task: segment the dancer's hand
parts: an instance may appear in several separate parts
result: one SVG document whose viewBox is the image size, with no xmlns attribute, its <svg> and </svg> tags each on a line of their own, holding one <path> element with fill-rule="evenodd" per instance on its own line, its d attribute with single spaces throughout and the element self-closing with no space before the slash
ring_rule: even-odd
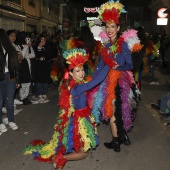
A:
<svg viewBox="0 0 170 170">
<path fill-rule="evenodd" d="M 115 64 L 112 68 L 113 70 L 117 68 L 119 65 L 116 61 L 115 62 L 114 60 Z"/>
</svg>

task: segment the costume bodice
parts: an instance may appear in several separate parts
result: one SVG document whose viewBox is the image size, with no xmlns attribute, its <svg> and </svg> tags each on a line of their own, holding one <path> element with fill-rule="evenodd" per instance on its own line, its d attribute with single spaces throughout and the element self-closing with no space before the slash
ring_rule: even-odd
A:
<svg viewBox="0 0 170 170">
<path fill-rule="evenodd" d="M 93 76 L 93 79 L 87 83 L 79 84 L 76 85 L 72 88 L 70 94 L 71 92 L 73 104 L 75 109 L 81 109 L 87 106 L 86 92 L 96 86 L 104 80 L 109 70 L 109 68 L 106 64 L 105 67 L 102 60 L 99 64 L 98 68 L 97 66 L 95 73 L 94 71 L 95 76 Z M 99 66 L 102 65 L 102 67 Z"/>
<path fill-rule="evenodd" d="M 122 42 L 119 44 L 116 45 L 118 46 L 114 48 L 117 48 L 114 53 L 113 51 L 112 53 L 113 49 L 112 50 L 113 46 L 112 47 L 111 43 L 106 44 L 105 48 L 109 49 L 108 50 L 108 55 L 109 53 L 108 57 L 111 58 L 117 62 L 119 66 L 115 69 L 118 70 L 122 71 L 131 70 L 133 67 L 132 59 L 131 55 L 130 50 L 128 47 L 127 43 L 123 41 L 124 42 Z"/>
</svg>

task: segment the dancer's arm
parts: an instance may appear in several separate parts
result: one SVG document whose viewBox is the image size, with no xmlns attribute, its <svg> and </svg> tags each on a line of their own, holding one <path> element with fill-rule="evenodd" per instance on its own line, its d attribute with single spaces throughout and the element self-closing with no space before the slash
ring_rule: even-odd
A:
<svg viewBox="0 0 170 170">
<path fill-rule="evenodd" d="M 93 73 L 92 78 L 95 78 L 97 76 L 104 66 L 105 65 L 102 58 L 101 57 L 100 61 L 97 66 L 94 72 Z"/>
<path fill-rule="evenodd" d="M 109 69 L 109 66 L 106 65 L 96 77 L 89 82 L 87 83 L 78 85 L 74 87 L 71 91 L 71 93 L 73 97 L 76 96 L 77 96 L 91 89 L 103 81 L 108 73 Z"/>
</svg>

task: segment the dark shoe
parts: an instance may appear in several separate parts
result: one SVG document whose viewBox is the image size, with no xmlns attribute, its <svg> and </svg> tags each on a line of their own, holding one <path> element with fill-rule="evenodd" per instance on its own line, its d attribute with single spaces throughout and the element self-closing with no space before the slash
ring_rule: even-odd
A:
<svg viewBox="0 0 170 170">
<path fill-rule="evenodd" d="M 158 98 L 157 103 L 160 107 L 161 103 L 161 100 L 159 99 Z"/>
<path fill-rule="evenodd" d="M 26 98 L 22 100 L 23 104 L 24 105 L 28 105 L 32 103 L 28 98 Z"/>
<path fill-rule="evenodd" d="M 28 104 L 32 104 L 32 103 L 27 97 L 27 100 Z"/>
<path fill-rule="evenodd" d="M 104 144 L 105 147 L 109 149 L 112 149 L 116 152 L 120 152 L 120 144 L 119 139 L 117 136 L 116 138 L 114 137 L 112 141 L 108 143 L 106 141 Z"/>
<path fill-rule="evenodd" d="M 170 113 L 159 112 L 161 113 L 159 114 L 165 117 L 166 117 L 170 116 Z"/>
<path fill-rule="evenodd" d="M 169 121 L 170 120 L 170 116 L 162 116 L 162 119 L 166 121 Z"/>
<path fill-rule="evenodd" d="M 153 103 L 152 102 L 151 107 L 157 110 L 160 110 L 160 106 L 157 104 Z"/>
<path fill-rule="evenodd" d="M 131 142 L 129 138 L 125 132 L 124 136 L 120 139 L 120 144 L 123 144 L 127 146 L 131 144 Z"/>
</svg>

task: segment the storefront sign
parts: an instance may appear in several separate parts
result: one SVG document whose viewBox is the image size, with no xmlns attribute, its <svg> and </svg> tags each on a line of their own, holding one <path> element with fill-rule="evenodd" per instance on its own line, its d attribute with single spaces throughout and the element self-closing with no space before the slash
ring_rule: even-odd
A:
<svg viewBox="0 0 170 170">
<path fill-rule="evenodd" d="M 163 12 L 166 11 L 166 8 L 162 8 L 158 10 L 157 14 L 159 18 L 165 18 L 169 15 L 168 14 Z"/>
<path fill-rule="evenodd" d="M 91 13 L 89 12 L 96 13 L 98 11 L 99 7 L 89 8 L 84 7 L 84 12 L 87 13 Z"/>
</svg>

